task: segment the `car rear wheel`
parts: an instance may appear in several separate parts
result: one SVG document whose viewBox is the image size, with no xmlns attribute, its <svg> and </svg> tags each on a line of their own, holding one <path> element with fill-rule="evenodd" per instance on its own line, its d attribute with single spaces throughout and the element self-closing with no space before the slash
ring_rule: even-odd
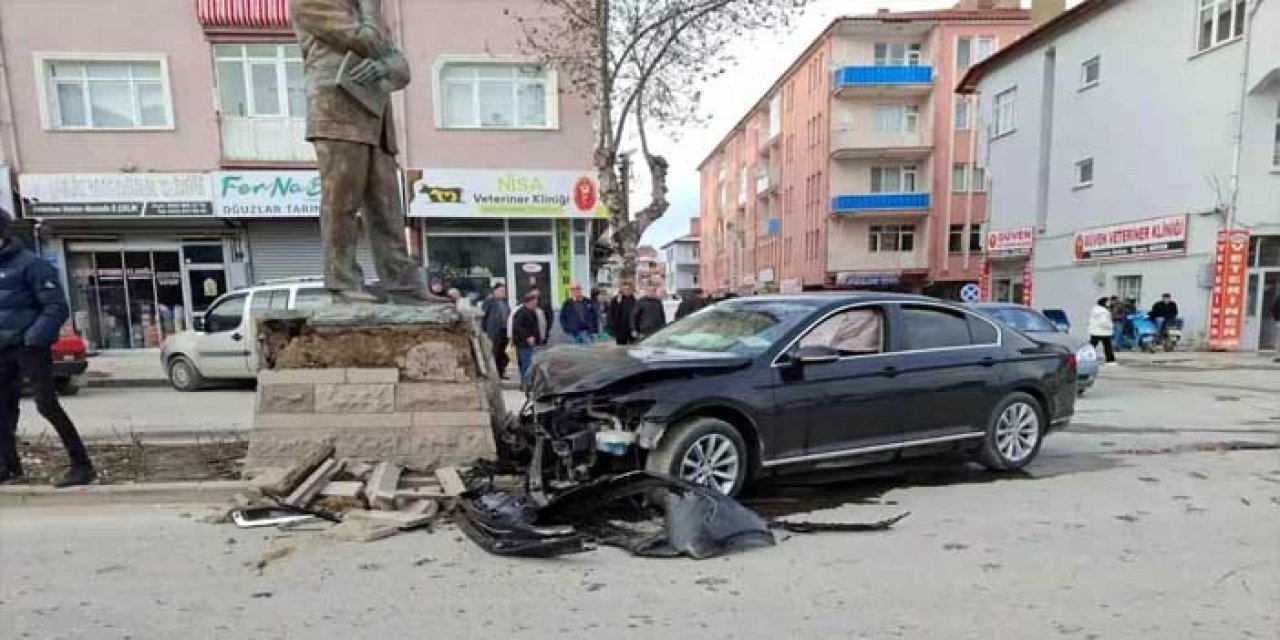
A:
<svg viewBox="0 0 1280 640">
<path fill-rule="evenodd" d="M 168 369 L 168 377 L 171 384 L 178 391 L 187 392 L 199 390 L 204 384 L 204 378 L 195 365 L 190 360 L 183 356 L 178 356 L 171 360 Z"/>
<path fill-rule="evenodd" d="M 995 407 L 977 460 L 991 470 L 1015 470 L 1023 468 L 1037 456 L 1042 444 L 1046 422 L 1043 408 L 1037 400 L 1027 393 L 1017 392 L 1007 396 Z"/>
<path fill-rule="evenodd" d="M 731 424 L 715 418 L 697 417 L 679 423 L 668 429 L 657 448 L 650 452 L 646 464 L 646 470 L 676 477 L 714 489 L 730 496 L 737 496 L 745 483 L 749 458 L 745 443 L 741 435 Z"/>
</svg>

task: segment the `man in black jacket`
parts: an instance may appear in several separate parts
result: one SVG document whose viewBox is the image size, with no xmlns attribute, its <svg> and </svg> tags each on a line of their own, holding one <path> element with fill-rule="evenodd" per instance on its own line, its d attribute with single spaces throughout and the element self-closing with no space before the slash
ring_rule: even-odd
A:
<svg viewBox="0 0 1280 640">
<path fill-rule="evenodd" d="M 700 310 L 706 306 L 706 302 L 703 290 L 699 288 L 685 295 L 682 299 L 678 307 L 674 319 L 679 320 Z"/>
<path fill-rule="evenodd" d="M 635 338 L 635 331 L 634 318 L 637 302 L 635 297 L 632 282 L 623 280 L 620 285 L 619 294 L 609 303 L 607 312 L 609 332 L 614 336 L 617 344 L 623 345 L 631 344 Z"/>
<path fill-rule="evenodd" d="M 1178 318 L 1179 312 L 1177 303 L 1172 300 L 1171 294 L 1165 292 L 1159 300 L 1152 307 L 1149 314 L 1150 319 L 1157 324 L 1159 337 L 1163 339 L 1167 333 L 1169 325 Z"/>
<path fill-rule="evenodd" d="M 662 329 L 666 324 L 665 308 L 659 295 L 657 287 L 649 286 L 646 295 L 639 300 L 636 308 L 634 325 L 636 333 L 642 339 Z"/>
<path fill-rule="evenodd" d="M 506 285 L 500 283 L 495 286 L 491 296 L 483 303 L 481 327 L 492 343 L 492 353 L 500 378 L 507 379 L 506 370 L 509 364 L 507 350 L 509 342 L 508 330 L 508 323 L 511 312 Z"/>
<path fill-rule="evenodd" d="M 59 403 L 52 373 L 51 347 L 70 313 L 55 268 L 25 248 L 19 240 L 8 237 L 9 218 L 7 213 L 0 209 L 0 482 L 22 477 L 23 471 L 17 449 L 17 433 L 23 372 L 29 380 L 37 410 L 54 428 L 60 437 L 71 463 L 70 470 L 54 484 L 59 488 L 91 483 L 95 475 L 89 456 L 74 425 Z"/>
<path fill-rule="evenodd" d="M 544 343 L 545 339 L 542 327 L 543 323 L 539 319 L 539 297 L 536 293 L 530 292 L 525 295 L 521 305 L 514 314 L 512 321 L 512 339 L 516 346 L 518 367 L 522 379 L 526 378 L 535 349 Z"/>
</svg>

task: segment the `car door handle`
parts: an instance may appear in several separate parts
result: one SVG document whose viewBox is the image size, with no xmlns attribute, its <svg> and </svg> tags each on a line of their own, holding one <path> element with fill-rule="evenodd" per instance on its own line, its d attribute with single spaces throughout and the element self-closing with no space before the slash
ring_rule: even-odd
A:
<svg viewBox="0 0 1280 640">
<path fill-rule="evenodd" d="M 242 340 L 243 336 L 239 332 L 235 332 L 237 333 L 233 333 L 230 337 L 235 341 L 239 341 Z"/>
</svg>

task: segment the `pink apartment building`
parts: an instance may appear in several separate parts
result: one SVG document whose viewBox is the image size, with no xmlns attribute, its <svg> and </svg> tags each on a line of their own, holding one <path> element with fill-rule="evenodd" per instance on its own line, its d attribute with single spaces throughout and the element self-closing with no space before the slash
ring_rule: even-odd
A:
<svg viewBox="0 0 1280 640">
<path fill-rule="evenodd" d="M 311 145 L 303 139 L 305 102 L 300 56 L 288 19 L 288 0 L 5 0 L 0 3 L 0 165 L 0 205 L 34 221 L 42 254 L 61 268 L 71 297 L 74 323 L 96 348 L 156 347 L 166 334 L 187 327 L 227 290 L 267 280 L 319 275 L 318 182 Z M 561 299 L 572 280 L 590 281 L 588 225 L 603 210 L 575 194 L 590 193 L 592 129 L 583 103 L 561 92 L 557 74 L 520 54 L 517 27 L 505 9 L 537 11 L 538 0 L 383 0 L 383 11 L 413 70 L 412 84 L 394 98 L 409 221 L 405 239 L 433 273 L 469 294 L 481 295 L 498 282 L 513 282 L 517 295 L 534 283 Z M 366 275 L 375 273 L 363 250 Z"/>
<path fill-rule="evenodd" d="M 977 150 L 973 100 L 953 92 L 963 71 L 1031 29 L 1031 12 L 1020 8 L 1018 0 L 961 0 L 953 9 L 843 17 L 832 22 L 701 164 L 702 278 L 708 288 L 794 291 L 819 288 L 849 288 L 911 291 L 955 298 L 965 284 L 978 282 L 983 261 L 981 242 L 987 208 L 985 171 Z"/>
</svg>

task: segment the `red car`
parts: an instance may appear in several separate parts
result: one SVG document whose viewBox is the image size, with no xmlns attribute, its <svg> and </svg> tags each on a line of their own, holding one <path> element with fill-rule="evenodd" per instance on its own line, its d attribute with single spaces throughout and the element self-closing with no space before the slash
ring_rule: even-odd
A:
<svg viewBox="0 0 1280 640">
<path fill-rule="evenodd" d="M 52 370 L 60 395 L 74 395 L 82 389 L 87 366 L 87 347 L 85 342 L 72 326 L 69 321 L 63 325 L 59 338 L 51 347 L 53 365 Z"/>
</svg>

